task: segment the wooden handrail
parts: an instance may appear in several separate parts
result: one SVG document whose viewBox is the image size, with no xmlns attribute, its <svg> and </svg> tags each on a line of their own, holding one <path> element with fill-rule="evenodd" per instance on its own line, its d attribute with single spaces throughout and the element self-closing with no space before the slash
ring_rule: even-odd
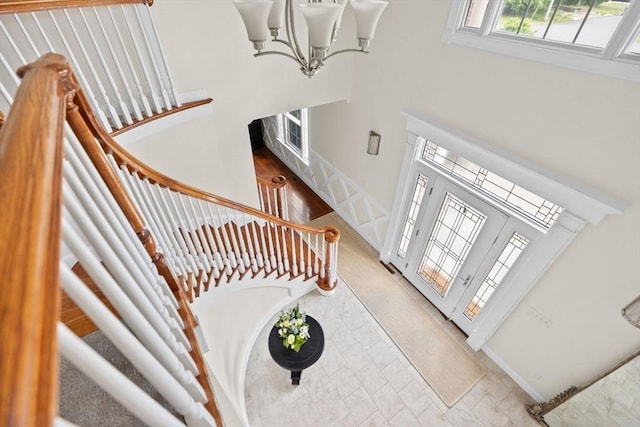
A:
<svg viewBox="0 0 640 427">
<path fill-rule="evenodd" d="M 123 128 L 114 130 L 109 134 L 114 137 L 141 126 L 161 118 L 187 110 L 208 104 L 212 102 L 212 98 L 205 98 L 201 100 L 186 102 L 181 105 L 170 110 L 164 110 L 160 113 L 154 114 L 150 117 L 145 117 L 141 120 L 136 120 L 130 125 L 123 123 Z"/>
<path fill-rule="evenodd" d="M 150 6 L 153 4 L 153 0 L 5 0 L 0 3 L 0 14 L 18 13 L 67 8 L 82 7 L 89 7 L 139 3 L 146 4 Z"/>
<path fill-rule="evenodd" d="M 126 166 L 130 171 L 134 171 L 147 178 L 152 182 L 189 196 L 240 211 L 279 225 L 301 231 L 319 234 L 329 233 L 339 238 L 340 233 L 335 227 L 327 226 L 319 229 L 287 221 L 259 210 L 204 191 L 169 177 L 150 167 L 133 156 L 117 143 L 104 129 L 98 122 L 88 100 L 82 90 L 78 90 L 74 100 L 83 119 L 85 130 L 91 132 L 101 146 L 99 152 L 111 153 L 118 163 Z M 125 214 L 134 217 L 140 215 L 136 210 L 123 207 Z M 95 152 L 97 147 L 85 146 L 85 150 Z M 124 189 L 120 185 L 120 190 L 109 187 L 113 191 L 119 191 L 124 193 Z M 114 180 L 118 179 L 112 171 Z M 102 154 L 106 163 L 106 157 Z"/>
<path fill-rule="evenodd" d="M 175 275 L 169 267 L 163 254 L 157 252 L 155 241 L 146 226 L 141 215 L 120 183 L 105 154 L 101 147 L 96 144 L 92 132 L 92 126 L 88 125 L 87 118 L 104 135 L 111 139 L 97 122 L 88 101 L 84 96 L 80 88 L 69 103 L 66 119 L 94 165 L 125 215 L 158 270 L 159 274 L 165 279 L 179 304 L 178 311 L 185 324 L 184 332 L 191 345 L 191 355 L 198 368 L 199 373 L 197 380 L 205 391 L 207 398 L 206 408 L 215 420 L 217 425 L 222 426 L 222 419 L 215 401 L 213 393 L 208 377 L 208 370 L 195 335 L 196 320 L 188 306 L 188 298 Z M 75 75 L 70 77 L 75 80 Z"/>
<path fill-rule="evenodd" d="M 271 178 L 272 179 L 267 179 L 259 176 L 256 178 L 258 182 L 272 188 L 281 188 L 285 186 L 286 186 L 286 179 L 287 178 L 282 175 L 278 175 Z"/>
<path fill-rule="evenodd" d="M 62 168 L 62 139 L 66 99 L 77 89 L 70 77 L 69 67 L 61 56 L 49 53 L 33 64 L 19 70 L 24 80 L 16 94 L 14 102 L 0 133 L 0 204 L 4 213 L 0 222 L 0 325 L 0 425 L 15 426 L 38 426 L 51 425 L 57 413 L 58 362 L 57 355 L 56 326 L 60 310 L 59 303 L 58 268 L 59 258 Z"/>
</svg>

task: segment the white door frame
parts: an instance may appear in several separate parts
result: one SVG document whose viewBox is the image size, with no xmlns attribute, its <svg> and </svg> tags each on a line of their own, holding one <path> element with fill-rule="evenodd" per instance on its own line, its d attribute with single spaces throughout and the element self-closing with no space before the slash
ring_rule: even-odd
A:
<svg viewBox="0 0 640 427">
<path fill-rule="evenodd" d="M 596 224 L 607 215 L 621 212 L 626 204 L 592 189 L 579 186 L 565 178 L 556 176 L 507 153 L 501 153 L 483 142 L 431 122 L 424 121 L 411 114 L 403 113 L 407 121 L 408 138 L 394 203 L 386 236 L 380 255 L 381 262 L 390 262 L 396 249 L 401 229 L 400 222 L 404 221 L 404 208 L 412 195 L 414 183 L 407 180 L 415 174 L 415 163 L 426 138 L 494 172 L 516 184 L 531 190 L 564 208 L 556 222 L 546 233 L 531 241 L 527 248 L 527 262 L 519 262 L 509 276 L 509 284 L 498 294 L 492 297 L 492 310 L 474 321 L 475 327 L 466 341 L 475 351 L 481 349 L 487 341 L 566 247 L 588 222 Z"/>
</svg>

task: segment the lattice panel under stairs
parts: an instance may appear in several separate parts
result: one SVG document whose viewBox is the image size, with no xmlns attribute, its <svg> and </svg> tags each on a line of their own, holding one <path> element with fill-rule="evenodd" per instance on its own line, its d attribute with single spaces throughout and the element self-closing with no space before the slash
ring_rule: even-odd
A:
<svg viewBox="0 0 640 427">
<path fill-rule="evenodd" d="M 330 205 L 333 209 L 377 250 L 382 248 L 389 223 L 389 212 L 366 193 L 362 188 L 323 158 L 312 150 L 309 150 L 309 166 L 277 140 L 277 125 L 274 118 L 263 119 L 265 131 L 265 144 L 275 154 L 311 188 Z"/>
</svg>

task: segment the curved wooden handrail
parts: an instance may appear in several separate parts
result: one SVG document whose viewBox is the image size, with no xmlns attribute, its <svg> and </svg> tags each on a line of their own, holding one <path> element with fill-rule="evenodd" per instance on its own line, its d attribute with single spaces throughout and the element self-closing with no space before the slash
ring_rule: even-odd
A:
<svg viewBox="0 0 640 427">
<path fill-rule="evenodd" d="M 164 110 L 160 113 L 154 114 L 150 117 L 145 117 L 141 120 L 134 121 L 132 125 L 124 124 L 122 128 L 115 130 L 109 134 L 113 137 L 117 136 L 133 129 L 151 122 L 155 120 L 187 110 L 211 103 L 213 98 L 206 98 L 204 99 L 190 102 L 186 102 L 181 105 L 170 110 Z"/>
<path fill-rule="evenodd" d="M 154 0 L 5 0 L 0 3 L 0 14 L 28 12 L 47 10 L 78 7 L 87 7 L 142 3 L 151 6 Z"/>
<path fill-rule="evenodd" d="M 278 175 L 269 179 L 258 176 L 256 178 L 258 182 L 272 188 L 281 188 L 285 186 L 286 186 L 286 177 L 282 175 Z"/>
<path fill-rule="evenodd" d="M 65 60 L 60 55 L 48 54 L 33 64 L 18 71 L 23 80 L 0 134 L 0 169 L 3 175 L 0 181 L 0 206 L 4 207 L 0 226 L 0 314 L 0 345 L 0 425 L 15 426 L 38 426 L 51 425 L 57 413 L 57 356 L 56 325 L 59 315 L 58 265 L 59 261 L 62 169 L 62 139 L 66 99 L 76 90 Z"/>
<path fill-rule="evenodd" d="M 233 209 L 239 210 L 275 224 L 301 231 L 333 237 L 337 242 L 340 234 L 336 228 L 329 226 L 317 229 L 312 227 L 291 222 L 266 213 L 259 210 L 204 191 L 169 177 L 145 164 L 133 156 L 116 142 L 97 121 L 89 102 L 82 90 L 78 90 L 74 99 L 78 112 L 84 119 L 71 124 L 75 131 L 84 133 L 90 132 L 101 145 L 100 149 L 94 146 L 88 146 L 84 147 L 94 162 L 104 162 L 105 169 L 104 173 L 108 173 L 107 168 L 111 169 L 103 152 L 111 153 L 118 163 L 124 165 L 131 171 L 135 171 L 147 178 L 154 183 L 189 196 Z M 110 188 L 118 200 L 117 193 L 121 193 L 126 197 L 124 191 L 117 182 L 116 174 L 112 174 L 114 183 Z M 135 218 L 142 218 L 132 204 L 130 208 L 122 207 L 126 215 Z M 103 175 L 108 185 L 110 180 Z M 102 174 L 101 167 L 97 165 Z"/>
</svg>

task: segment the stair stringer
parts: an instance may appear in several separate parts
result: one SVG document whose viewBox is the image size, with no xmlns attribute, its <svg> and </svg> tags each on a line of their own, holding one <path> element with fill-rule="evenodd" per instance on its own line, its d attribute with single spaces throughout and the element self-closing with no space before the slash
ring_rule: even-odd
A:
<svg viewBox="0 0 640 427">
<path fill-rule="evenodd" d="M 249 357 L 258 336 L 269 320 L 284 307 L 304 295 L 316 289 L 315 278 L 305 281 L 300 278 L 290 281 L 287 276 L 280 278 L 256 278 L 223 285 L 203 293 L 192 305 L 192 309 L 198 320 L 205 342 L 200 344 L 202 349 L 208 349 L 204 354 L 216 390 L 216 394 L 223 419 L 238 420 L 245 426 L 249 426 L 245 400 L 245 378 Z"/>
</svg>

